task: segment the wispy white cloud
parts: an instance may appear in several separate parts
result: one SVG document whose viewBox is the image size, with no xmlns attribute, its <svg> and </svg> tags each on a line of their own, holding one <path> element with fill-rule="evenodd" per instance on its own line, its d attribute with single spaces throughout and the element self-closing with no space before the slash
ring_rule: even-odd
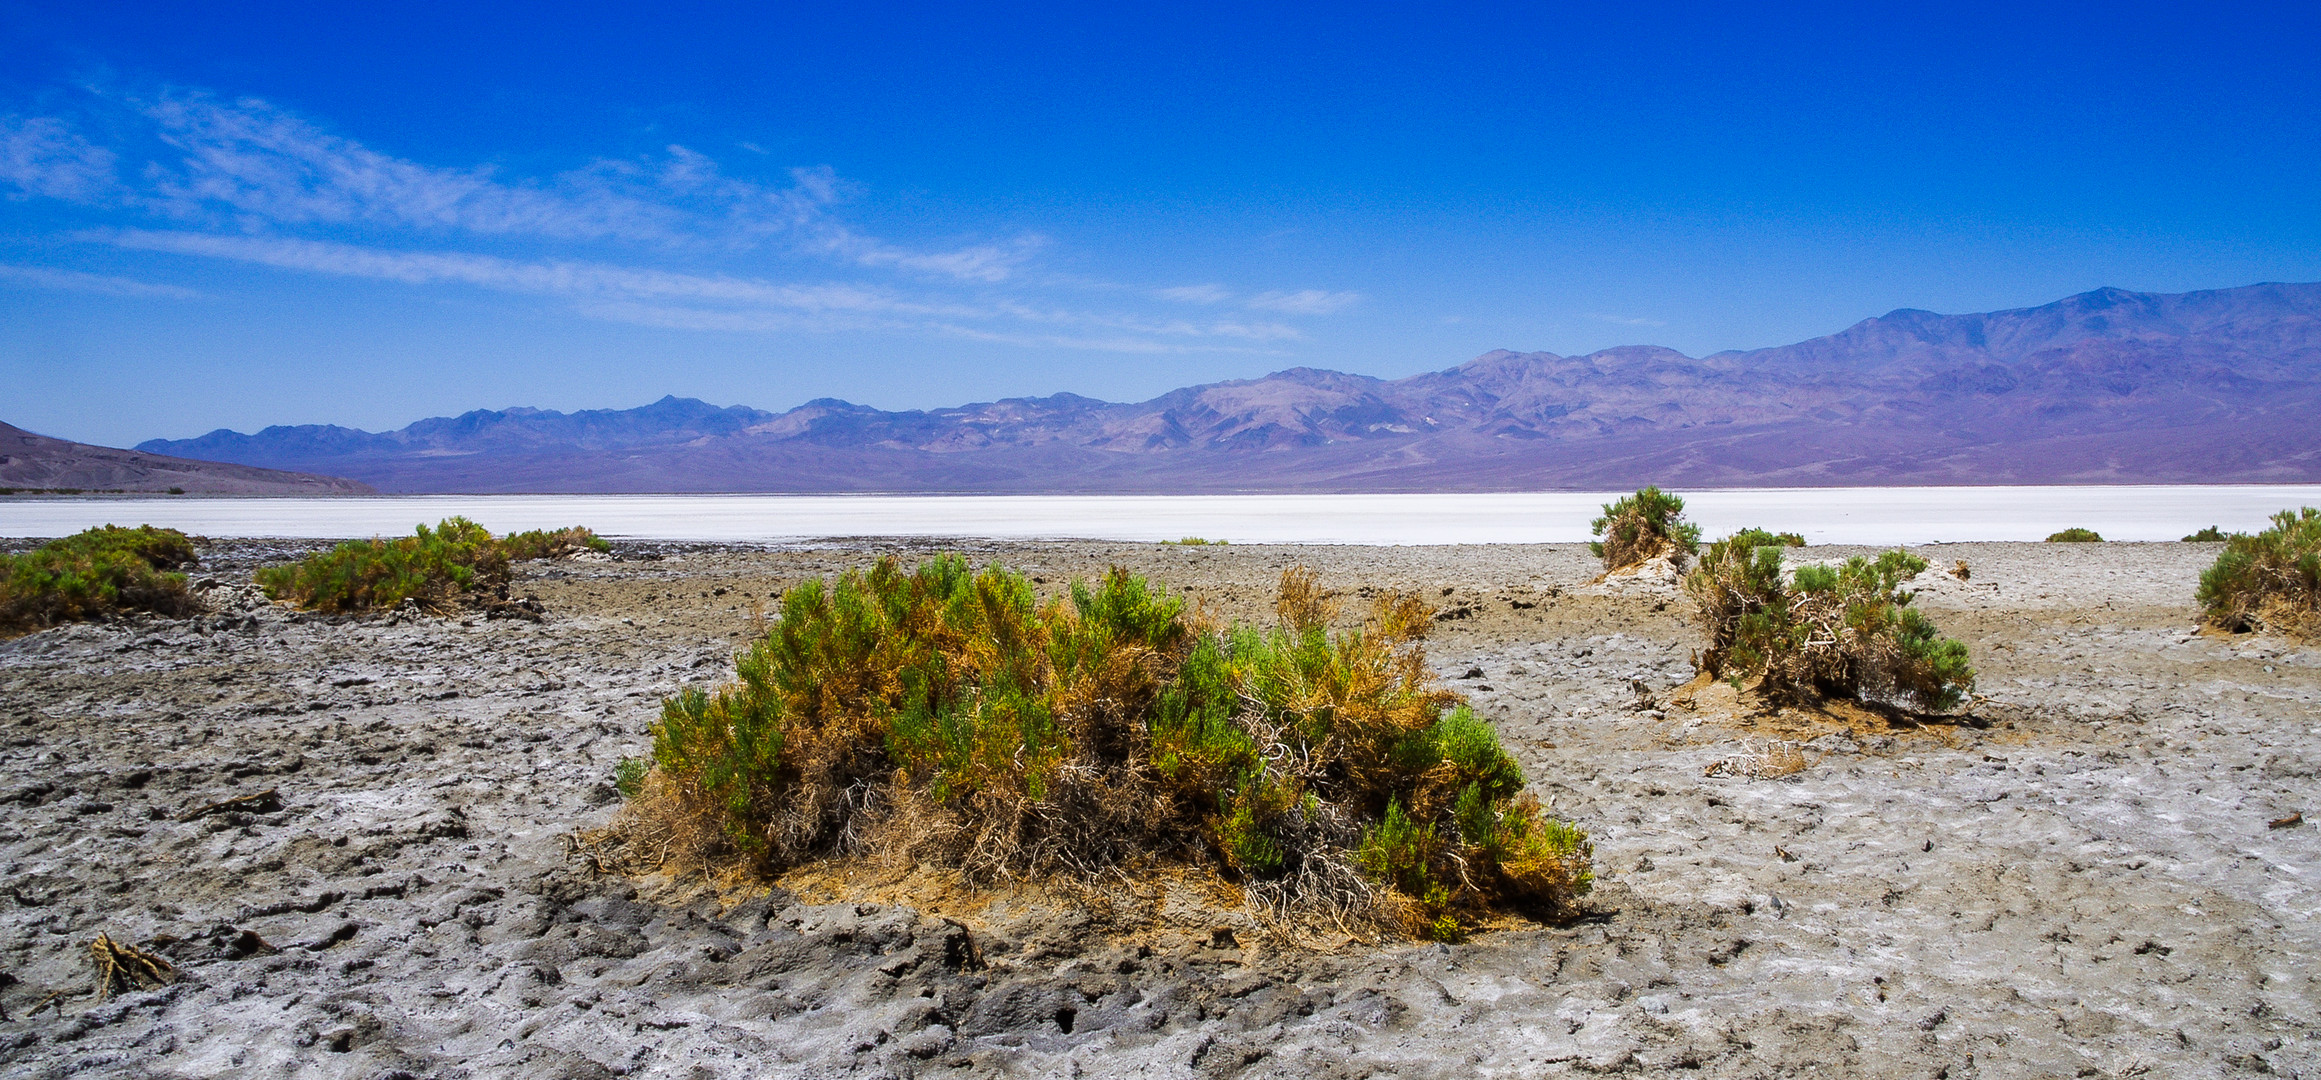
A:
<svg viewBox="0 0 2321 1080">
<path fill-rule="evenodd" d="M 55 199 L 91 207 L 129 226 L 82 234 L 123 249 L 222 259 L 301 272 L 419 285 L 452 284 L 559 300 L 588 317 L 678 329 L 772 332 L 873 327 L 1048 347 L 1135 351 L 1274 348 L 1306 337 L 1289 319 L 1330 315 L 1360 300 L 1355 293 L 1312 290 L 1240 294 L 1219 283 L 1156 288 L 1084 283 L 1036 266 L 1053 242 L 1037 233 L 936 244 L 903 243 L 868 233 L 847 220 L 846 209 L 866 193 L 827 167 L 794 168 L 773 183 L 732 175 L 707 155 L 678 144 L 638 159 L 593 161 L 566 172 L 534 178 L 512 177 L 489 165 L 445 168 L 387 154 L 260 99 L 171 91 L 145 96 L 97 94 L 79 127 L 64 117 L 0 117 L 0 191 L 16 199 Z M 175 288 L 66 272 L 16 268 L 12 280 L 125 295 L 177 295 Z M 1252 317 L 1185 318 L 1136 310 L 1159 302 L 1261 313 Z M 821 267 L 804 276 L 860 280 L 782 281 L 763 276 L 770 259 Z M 702 266 L 749 266 L 749 273 L 696 272 Z M 110 131 L 116 138 L 93 142 L 82 130 Z"/>
<path fill-rule="evenodd" d="M 0 117 L 0 183 L 13 187 L 12 198 L 44 197 L 72 201 L 90 201 L 117 193 L 120 187 L 115 174 L 118 156 L 111 150 L 92 144 L 55 117 Z"/>
<path fill-rule="evenodd" d="M 523 261 L 477 254 L 389 251 L 333 242 L 178 232 L 127 230 L 99 236 L 122 248 L 221 258 L 287 269 L 413 284 L 452 282 L 509 292 L 589 300 L 689 301 L 821 313 L 846 312 L 951 318 L 988 316 L 988 310 L 956 303 L 925 303 L 900 299 L 882 290 L 847 284 L 796 285 L 740 277 L 690 274 L 570 260 Z"/>
<path fill-rule="evenodd" d="M 1331 314 L 1357 303 L 1362 297 L 1357 293 L 1308 289 L 1292 292 L 1271 291 L 1258 294 L 1245 302 L 1244 306 L 1253 310 L 1271 311 L 1295 315 L 1324 315 Z"/>
<path fill-rule="evenodd" d="M 197 290 L 169 284 L 153 283 L 122 277 L 40 267 L 0 264 L 0 280 L 12 281 L 42 288 L 136 298 L 195 299 L 205 296 Z"/>
<path fill-rule="evenodd" d="M 1665 321 L 1647 318 L 1595 313 L 1591 313 L 1587 317 L 1596 320 L 1630 327 L 1662 327 L 1666 325 Z"/>
<path fill-rule="evenodd" d="M 1217 284 L 1198 284 L 1157 289 L 1151 294 L 1160 299 L 1183 303 L 1209 305 L 1219 304 L 1232 299 L 1233 293 L 1225 287 Z"/>
</svg>

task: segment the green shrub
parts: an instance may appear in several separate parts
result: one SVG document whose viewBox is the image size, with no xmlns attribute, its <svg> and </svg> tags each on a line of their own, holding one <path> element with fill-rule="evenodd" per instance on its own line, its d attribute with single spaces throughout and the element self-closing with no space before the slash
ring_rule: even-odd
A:
<svg viewBox="0 0 2321 1080">
<path fill-rule="evenodd" d="M 170 572 L 198 560 L 190 540 L 180 531 L 145 526 L 128 528 L 106 525 L 50 542 L 27 553 L 0 556 L 0 636 L 25 633 L 68 622 L 100 617 L 118 611 L 143 611 L 173 617 L 191 613 L 198 608 L 182 574 Z"/>
<path fill-rule="evenodd" d="M 2212 525 L 2181 538 L 2181 542 L 2224 542 L 2228 537 L 2217 527 Z"/>
<path fill-rule="evenodd" d="M 1658 557 L 1668 557 L 1678 568 L 1697 551 L 1700 534 L 1699 526 L 1683 520 L 1683 499 L 1650 486 L 1603 506 L 1604 514 L 1591 522 L 1591 533 L 1603 539 L 1589 543 L 1592 553 L 1602 558 L 1607 571 L 1626 569 Z"/>
<path fill-rule="evenodd" d="M 468 518 L 454 516 L 433 527 L 419 525 L 411 537 L 346 542 L 292 564 L 259 569 L 255 579 L 270 598 L 290 601 L 303 608 L 336 613 L 356 613 L 394 608 L 409 600 L 434 613 L 449 614 L 471 606 L 494 609 L 506 606 L 511 563 L 587 550 L 605 550 L 606 543 L 584 528 L 519 533 L 501 541 Z"/>
<path fill-rule="evenodd" d="M 1023 575 L 946 555 L 906 572 L 893 560 L 789 590 L 774 625 L 736 659 L 737 680 L 712 692 L 688 690 L 666 701 L 652 752 L 665 817 L 718 819 L 722 844 L 766 873 L 838 854 L 875 854 L 962 870 L 976 881 L 1054 873 L 1093 875 L 1162 858 L 1206 863 L 1240 882 L 1255 905 L 1285 919 L 1360 914 L 1440 937 L 1493 907 L 1558 910 L 1589 885 L 1586 835 L 1543 815 L 1493 730 L 1433 680 L 1420 644 L 1431 615 L 1413 596 L 1382 597 L 1361 629 L 1331 633 L 1321 595 L 1301 567 L 1285 573 L 1281 620 L 1270 627 L 1213 628 L 1191 619 L 1182 601 L 1119 568 L 1042 605 Z"/>
<path fill-rule="evenodd" d="M 2256 534 L 2231 534 L 2214 564 L 2202 573 L 2196 595 L 2210 624 L 2229 631 L 2272 630 L 2308 638 L 2321 638 L 2321 510 L 2305 507 L 2295 511 L 2284 510 L 2271 516 L 2272 527 Z"/>
<path fill-rule="evenodd" d="M 644 781 L 651 768 L 651 761 L 640 758 L 623 758 L 616 764 L 613 781 L 615 787 L 624 798 L 635 799 L 643 794 Z"/>
<path fill-rule="evenodd" d="M 1713 544 L 1683 586 L 1698 606 L 1707 640 L 1695 659 L 1702 672 L 1737 684 L 1756 678 L 1763 691 L 1781 700 L 1823 695 L 1892 703 L 1935 712 L 1956 708 L 1973 689 L 1974 676 L 1964 644 L 1942 636 L 1911 604 L 1915 595 L 1900 584 L 1926 569 L 1926 561 L 1901 550 L 1890 551 L 1873 560 L 1855 557 L 1838 566 L 1803 566 L 1785 576 L 1781 544 L 1766 542 L 1773 534 L 1750 528 Z"/>
<path fill-rule="evenodd" d="M 586 527 L 575 526 L 557 530 L 534 530 L 506 535 L 500 541 L 511 562 L 518 562 L 567 557 L 584 551 L 600 553 L 610 552 L 610 544 Z"/>
<path fill-rule="evenodd" d="M 2045 541 L 2049 543 L 2084 543 L 2103 542 L 2103 538 L 2093 530 L 2075 527 L 2066 529 L 2048 536 Z"/>
<path fill-rule="evenodd" d="M 1160 541 L 1164 545 L 1199 546 L 1229 546 L 1229 541 L 1223 540 L 1212 540 L 1195 536 L 1188 536 L 1174 541 Z"/>
</svg>

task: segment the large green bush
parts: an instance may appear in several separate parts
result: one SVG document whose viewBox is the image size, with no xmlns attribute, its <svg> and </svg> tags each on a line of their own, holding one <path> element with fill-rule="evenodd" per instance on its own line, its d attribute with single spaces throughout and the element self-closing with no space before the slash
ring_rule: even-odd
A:
<svg viewBox="0 0 2321 1080">
<path fill-rule="evenodd" d="M 1590 543 L 1591 552 L 1601 558 L 1608 571 L 1626 569 L 1663 556 L 1680 568 L 1698 550 L 1700 527 L 1683 519 L 1684 499 L 1650 486 L 1603 506 L 1604 514 L 1591 522 L 1592 535 L 1603 538 Z"/>
<path fill-rule="evenodd" d="M 262 568 L 255 579 L 270 598 L 290 601 L 303 608 L 336 613 L 355 613 L 393 608 L 410 599 L 431 612 L 449 614 L 470 606 L 491 609 L 506 606 L 511 563 L 605 548 L 605 542 L 583 527 L 521 533 L 499 540 L 480 525 L 455 515 L 432 527 L 422 524 L 408 537 L 346 542 L 292 564 Z"/>
<path fill-rule="evenodd" d="M 716 838 L 766 872 L 837 854 L 878 854 L 964 870 L 974 880 L 1053 873 L 1091 875 L 1162 859 L 1206 863 L 1239 880 L 1253 901 L 1278 915 L 1386 916 L 1419 934 L 1447 935 L 1496 905 L 1546 910 L 1564 906 L 1589 883 L 1586 836 L 1543 815 L 1493 731 L 1431 678 L 1420 644 L 1429 613 L 1412 597 L 1382 599 L 1363 628 L 1332 634 L 1306 574 L 1286 573 L 1282 621 L 1271 627 L 1210 628 L 1188 617 L 1182 602 L 1121 569 L 1043 605 L 1024 575 L 947 556 L 906 572 L 894 561 L 790 589 L 770 630 L 737 658 L 737 682 L 669 699 L 655 731 L 654 766 L 639 813 L 717 822 Z"/>
<path fill-rule="evenodd" d="M 2321 638 L 2321 510 L 2306 506 L 2296 511 L 2284 510 L 2272 515 L 2272 527 L 2255 534 L 2231 534 L 2215 563 L 2202 574 L 2196 594 L 2208 623 L 2229 631 L 2271 630 L 2311 638 Z"/>
<path fill-rule="evenodd" d="M 121 611 L 142 611 L 171 616 L 187 615 L 199 606 L 188 591 L 185 576 L 171 571 L 197 560 L 191 541 L 180 531 L 150 527 L 126 528 L 106 524 L 46 544 L 30 552 L 0 558 L 0 635 L 17 634 Z"/>
<path fill-rule="evenodd" d="M 1706 674 L 1740 683 L 1755 678 L 1766 693 L 1785 700 L 1818 695 L 1892 703 L 1934 712 L 1953 709 L 1971 693 L 1975 677 L 1964 644 L 1944 637 L 1911 603 L 1915 595 L 1900 585 L 1927 568 L 1924 559 L 1896 549 L 1871 560 L 1856 556 L 1837 566 L 1806 565 L 1786 573 L 1780 538 L 1763 530 L 1747 529 L 1714 543 L 1683 587 L 1697 603 L 1706 640 L 1695 661 Z"/>
</svg>

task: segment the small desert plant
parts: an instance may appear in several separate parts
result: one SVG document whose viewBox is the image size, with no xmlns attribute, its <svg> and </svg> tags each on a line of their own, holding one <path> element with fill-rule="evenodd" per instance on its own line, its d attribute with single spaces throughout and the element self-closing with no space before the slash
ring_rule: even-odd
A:
<svg viewBox="0 0 2321 1080">
<path fill-rule="evenodd" d="M 1603 539 L 1589 543 L 1591 552 L 1602 559 L 1608 572 L 1626 569 L 1663 556 L 1679 567 L 1696 552 L 1701 534 L 1698 526 L 1683 520 L 1683 499 L 1650 486 L 1603 506 L 1604 514 L 1591 523 L 1591 533 Z"/>
<path fill-rule="evenodd" d="M 640 758 L 623 758 L 616 765 L 613 778 L 614 787 L 625 798 L 634 799 L 642 795 L 645 778 L 650 771 L 651 761 Z"/>
<path fill-rule="evenodd" d="M 2202 573 L 2196 595 L 2210 624 L 2229 631 L 2274 630 L 2310 638 L 2321 638 L 2321 510 L 2306 506 L 2297 511 L 2283 510 L 2271 516 L 2272 527 L 2255 534 L 2234 534 L 2226 538 L 2225 547 L 2213 565 Z"/>
<path fill-rule="evenodd" d="M 499 540 L 511 562 L 517 562 L 568 557 L 583 552 L 605 553 L 610 551 L 610 544 L 586 527 L 575 526 L 557 530 L 534 530 L 506 535 Z"/>
<path fill-rule="evenodd" d="M 738 681 L 711 692 L 689 690 L 664 703 L 641 812 L 676 821 L 715 817 L 724 854 L 703 850 L 696 862 L 741 861 L 768 873 L 834 854 L 876 855 L 959 870 L 975 880 L 1059 874 L 1090 877 L 1165 859 L 1205 864 L 1240 882 L 1253 908 L 1289 923 L 1372 919 L 1424 936 L 1454 936 L 1477 915 L 1497 907 L 1558 910 L 1588 886 L 1586 836 L 1548 817 L 1522 792 L 1524 777 L 1491 728 L 1434 681 L 1420 645 L 1431 615 L 1413 596 L 1382 596 L 1360 630 L 1329 631 L 1335 606 L 1303 567 L 1285 573 L 1274 626 L 1217 628 L 1188 615 L 1181 600 L 1118 568 L 1043 605 L 1023 575 L 946 556 L 906 572 L 894 561 L 790 589 L 771 628 L 737 659 Z"/>
<path fill-rule="evenodd" d="M 304 608 L 340 614 L 395 608 L 408 600 L 436 613 L 451 613 L 470 605 L 497 610 L 506 605 L 511 562 L 555 556 L 580 550 L 603 550 L 604 542 L 586 528 L 520 533 L 502 541 L 471 520 L 454 516 L 433 527 L 419 525 L 412 536 L 347 542 L 293 564 L 262 568 L 255 578 L 270 599 L 288 600 Z"/>
<path fill-rule="evenodd" d="M 1807 565 L 1785 574 L 1781 545 L 1767 542 L 1773 534 L 1751 528 L 1714 543 L 1683 587 L 1698 605 L 1707 639 L 1694 661 L 1705 674 L 1739 683 L 1754 677 L 1764 692 L 1779 699 L 1796 699 L 1812 694 L 1888 702 L 1934 711 L 1953 709 L 1971 692 L 1974 676 L 1964 645 L 1945 637 L 1911 605 L 1914 595 L 1900 584 L 1926 569 L 1926 561 L 1901 550 L 1890 551 L 1873 560 L 1856 556 L 1837 566 Z"/>
<path fill-rule="evenodd" d="M 135 610 L 170 616 L 186 615 L 197 608 L 183 574 L 170 572 L 197 559 L 190 540 L 182 532 L 145 526 L 126 528 L 108 525 L 89 529 L 18 555 L 0 555 L 0 635 L 29 632 L 62 623 L 98 617 L 117 611 Z"/>
<path fill-rule="evenodd" d="M 2052 534 L 2044 540 L 2049 543 L 2086 543 L 2103 542 L 2103 538 L 2095 530 L 2073 527 Z"/>
<path fill-rule="evenodd" d="M 2181 538 L 2181 542 L 2223 542 L 2227 540 L 2227 536 L 2217 527 L 2212 525 Z"/>
<path fill-rule="evenodd" d="M 1229 546 L 1229 541 L 1223 540 L 1212 540 L 1196 536 L 1189 536 L 1173 541 L 1161 541 L 1165 545 L 1173 544 L 1183 546 Z"/>
</svg>

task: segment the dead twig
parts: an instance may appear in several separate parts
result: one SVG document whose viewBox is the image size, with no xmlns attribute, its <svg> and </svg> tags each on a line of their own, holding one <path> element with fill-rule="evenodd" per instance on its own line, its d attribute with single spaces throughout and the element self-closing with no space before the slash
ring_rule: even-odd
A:
<svg viewBox="0 0 2321 1080">
<path fill-rule="evenodd" d="M 1750 780 L 1782 778 L 1803 771 L 1811 765 L 1800 744 L 1787 740 L 1775 740 L 1760 744 L 1752 740 L 1745 740 L 1740 752 L 1712 763 L 1704 770 L 1707 776 L 1734 776 Z"/>
<path fill-rule="evenodd" d="M 269 789 L 255 794 L 233 798 L 194 809 L 179 816 L 176 820 L 181 823 L 190 822 L 215 813 L 242 811 L 257 813 L 271 812 L 280 809 L 282 804 L 278 789 Z"/>
<path fill-rule="evenodd" d="M 174 983 L 179 977 L 176 968 L 165 959 L 134 947 L 115 942 L 102 932 L 90 946 L 98 971 L 98 995 L 101 1002 L 117 991 L 132 990 L 144 985 L 162 986 Z"/>
<path fill-rule="evenodd" d="M 2275 830 L 2300 826 L 2304 820 L 2301 811 L 2279 819 L 2273 820 L 2268 823 L 2268 828 Z"/>
</svg>

